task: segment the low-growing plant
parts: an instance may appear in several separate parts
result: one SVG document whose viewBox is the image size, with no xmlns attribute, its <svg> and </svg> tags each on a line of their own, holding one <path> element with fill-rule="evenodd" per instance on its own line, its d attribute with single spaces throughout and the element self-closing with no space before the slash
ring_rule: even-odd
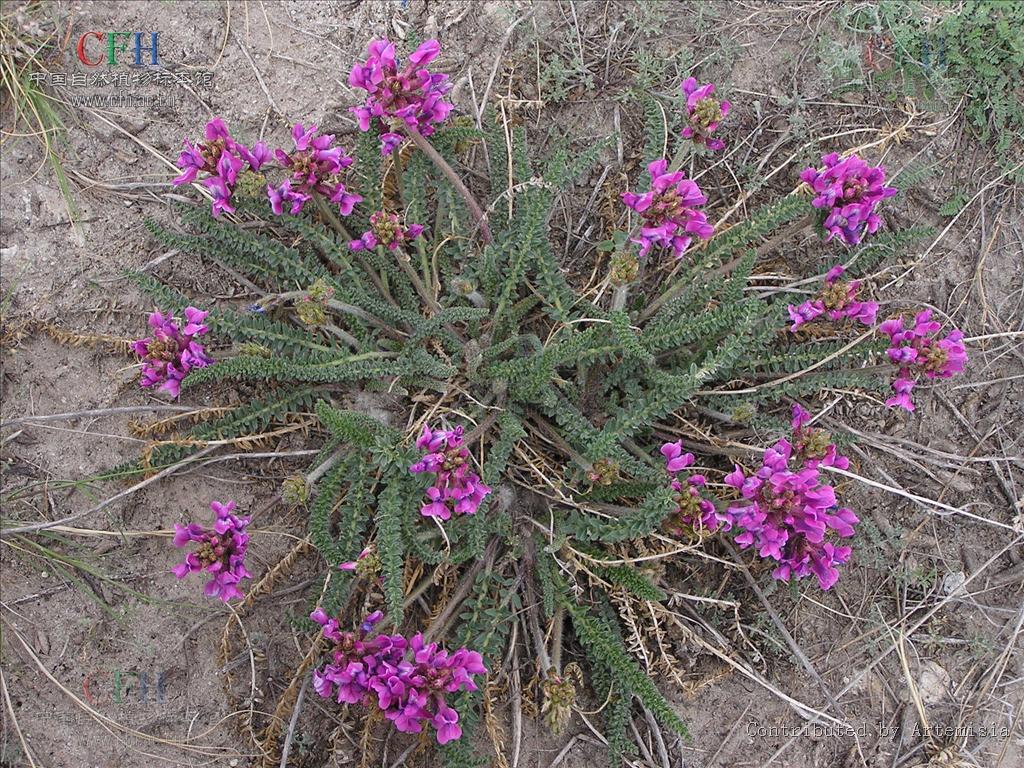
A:
<svg viewBox="0 0 1024 768">
<path fill-rule="evenodd" d="M 401 62 L 388 41 L 375 41 L 349 81 L 368 96 L 355 110 L 362 130 L 350 154 L 313 126 L 295 125 L 290 149 L 242 144 L 218 118 L 181 153 L 179 184 L 194 182 L 213 199 L 211 217 L 204 206 L 179 206 L 182 227 L 148 226 L 161 244 L 206 257 L 238 274 L 259 297 L 247 305 L 226 301 L 202 311 L 172 286 L 142 274 L 133 277 L 160 305 L 136 350 L 144 361 L 142 385 L 191 398 L 229 382 L 248 388 L 250 400 L 146 451 L 143 467 L 167 467 L 210 445 L 258 443 L 312 412 L 322 448 L 306 474 L 290 478 L 257 515 L 281 504 L 308 511 L 307 541 L 320 554 L 326 574 L 310 591 L 311 629 L 319 633 L 297 675 L 312 669 L 316 693 L 367 713 L 368 729 L 389 722 L 401 732 L 434 733 L 447 765 L 475 764 L 467 732 L 484 723 L 494 737 L 493 698 L 486 692 L 511 672 L 510 642 L 530 649 L 526 672 L 548 726 L 560 731 L 590 687 L 598 701 L 613 762 L 631 749 L 629 726 L 634 700 L 684 737 L 687 727 L 631 649 L 635 608 L 666 600 L 659 563 L 741 548 L 754 574 L 832 587 L 852 553 L 857 515 L 842 503 L 828 477 L 851 465 L 813 415 L 816 394 L 829 389 L 880 391 L 894 378 L 892 405 L 911 409 L 913 385 L 963 368 L 964 342 L 921 313 L 909 329 L 899 315 L 876 327 L 877 303 L 868 300 L 869 282 L 846 281 L 846 273 L 863 275 L 913 233 L 881 232 L 877 207 L 896 190 L 885 186 L 885 171 L 854 155 L 831 154 L 794 180 L 795 190 L 730 224 L 709 214 L 707 192 L 679 170 L 684 160 L 699 164 L 728 142 L 729 105 L 692 77 L 681 83 L 682 108 L 671 161 L 657 142 L 649 142 L 649 183 L 622 195 L 621 226 L 601 248 L 610 255 L 600 286 L 575 287 L 556 257 L 548 224 L 560 197 L 594 164 L 599 146 L 576 151 L 568 140 L 538 158 L 523 129 L 486 116 L 480 130 L 450 115 L 447 79 L 426 69 L 440 49 L 429 40 Z M 175 573 L 207 573 L 209 595 L 234 601 L 244 589 L 248 518 L 215 501 L 213 527 L 179 525 L 175 545 L 195 547 Z M 801 304 L 748 288 L 763 256 L 810 228 L 818 228 L 839 262 Z M 484 146 L 490 172 L 471 191 L 463 180 L 471 144 Z M 388 410 L 347 406 L 359 388 L 390 394 Z M 734 435 L 758 436 L 768 429 L 778 438 L 759 457 Z M 279 712 L 263 735 L 263 754 L 274 754 L 281 731 Z M 279 569 L 271 569 L 241 602 L 273 587 Z M 666 120 L 652 109 L 650 135 L 661 134 Z"/>
<path fill-rule="evenodd" d="M 865 64 L 878 82 L 905 75 L 909 86 L 923 89 L 925 96 L 941 99 L 951 106 L 961 105 L 969 126 L 981 140 L 993 142 L 999 151 L 1004 152 L 1012 146 L 1019 152 L 1024 135 L 1024 45 L 1020 33 L 1024 20 L 1024 3 L 1019 0 L 969 0 L 959 3 L 896 2 L 883 0 L 879 4 L 851 6 L 847 13 L 849 27 L 868 35 L 865 42 Z M 882 56 L 876 57 L 875 48 L 883 48 Z"/>
</svg>

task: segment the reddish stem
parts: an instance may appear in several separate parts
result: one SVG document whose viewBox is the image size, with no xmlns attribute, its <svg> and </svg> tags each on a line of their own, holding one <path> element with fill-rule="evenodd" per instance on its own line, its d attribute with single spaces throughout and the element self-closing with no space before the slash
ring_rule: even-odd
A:
<svg viewBox="0 0 1024 768">
<path fill-rule="evenodd" d="M 482 208 L 454 170 L 441 155 L 415 127 L 404 125 L 404 130 L 420 150 L 428 156 L 438 169 L 442 171 L 449 181 L 458 192 L 468 207 L 479 230 L 481 240 L 486 244 L 491 242 L 492 238 Z"/>
</svg>

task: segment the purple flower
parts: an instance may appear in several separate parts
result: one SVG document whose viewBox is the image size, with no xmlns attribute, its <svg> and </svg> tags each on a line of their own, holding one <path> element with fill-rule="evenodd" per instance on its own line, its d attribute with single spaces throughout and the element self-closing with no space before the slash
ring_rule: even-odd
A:
<svg viewBox="0 0 1024 768">
<path fill-rule="evenodd" d="M 355 561 L 350 561 L 339 563 L 338 569 L 343 571 L 352 572 L 356 571 L 360 562 L 365 560 L 372 555 L 373 549 L 369 547 L 365 547 L 361 552 Z"/>
<path fill-rule="evenodd" d="M 897 367 L 897 373 L 891 384 L 895 394 L 885 402 L 888 407 L 900 407 L 911 412 L 915 409 L 911 393 L 920 375 L 929 378 L 948 378 L 963 370 L 967 361 L 967 354 L 961 331 L 954 329 L 940 339 L 941 324 L 931 319 L 931 310 L 923 310 L 916 315 L 913 326 L 906 326 L 903 318 L 895 318 L 884 321 L 879 327 L 879 331 L 890 337 L 890 346 L 885 353 Z"/>
<path fill-rule="evenodd" d="M 376 40 L 369 43 L 368 60 L 354 64 L 349 77 L 349 85 L 367 92 L 364 104 L 351 108 L 358 119 L 360 130 L 368 131 L 372 121 L 378 121 L 387 130 L 382 135 L 381 154 L 390 154 L 401 142 L 401 135 L 393 130 L 395 123 L 403 124 L 425 136 L 432 134 L 436 125 L 446 119 L 453 106 L 444 99 L 450 88 L 447 75 L 432 73 L 425 68 L 441 52 L 438 40 L 428 40 L 409 56 L 408 63 L 400 69 L 394 45 L 387 40 Z"/>
<path fill-rule="evenodd" d="M 152 332 L 152 336 L 136 340 L 133 344 L 133 349 L 143 360 L 140 386 L 147 389 L 157 386 L 176 398 L 180 395 L 180 383 L 192 369 L 206 367 L 214 361 L 206 355 L 203 345 L 194 339 L 209 332 L 203 321 L 209 313 L 192 307 L 186 307 L 185 312 L 186 327 L 179 329 L 179 322 L 169 314 L 165 315 L 158 311 L 151 313 L 148 320 Z"/>
<path fill-rule="evenodd" d="M 852 537 L 858 519 L 851 509 L 838 507 L 834 488 L 822 482 L 819 472 L 821 466 L 848 467 L 848 460 L 839 454 L 826 433 L 808 427 L 810 414 L 798 405 L 793 408 L 793 442 L 782 438 L 764 452 L 761 467 L 753 474 L 747 475 L 738 465 L 725 478 L 725 483 L 739 490 L 741 499 L 728 506 L 727 515 L 738 532 L 734 541 L 743 548 L 754 547 L 761 558 L 775 560 L 778 564 L 772 574 L 774 578 L 785 581 L 815 575 L 822 589 L 827 590 L 837 581 L 839 573 L 835 566 L 847 561 L 851 552 L 849 547 L 836 545 L 826 538 L 830 534 L 840 538 Z"/>
<path fill-rule="evenodd" d="M 856 299 L 861 283 L 856 280 L 848 282 L 840 280 L 845 271 L 843 265 L 836 265 L 827 272 L 824 285 L 818 297 L 797 305 L 789 305 L 788 312 L 793 323 L 790 327 L 790 332 L 795 332 L 803 325 L 823 315 L 834 322 L 846 319 L 857 321 L 869 326 L 875 323 L 878 307 L 876 302 L 864 302 Z"/>
<path fill-rule="evenodd" d="M 384 156 L 391 154 L 403 141 L 403 136 L 400 134 L 392 132 L 385 132 L 380 135 L 381 145 L 381 155 Z"/>
<path fill-rule="evenodd" d="M 795 332 L 803 325 L 815 319 L 824 313 L 825 309 L 820 299 L 804 301 L 798 305 L 788 305 L 788 313 L 793 323 L 790 327 L 790 332 Z"/>
<path fill-rule="evenodd" d="M 379 611 L 374 611 L 364 619 L 360 626 L 362 632 L 369 633 L 377 623 L 381 621 L 383 617 L 383 612 Z"/>
<path fill-rule="evenodd" d="M 727 100 L 720 101 L 714 97 L 715 86 L 710 83 L 700 86 L 695 78 L 690 77 L 681 84 L 681 90 L 686 99 L 687 123 L 682 132 L 682 137 L 694 140 L 694 144 L 705 145 L 710 151 L 717 151 L 726 147 L 722 139 L 712 138 L 722 120 L 728 115 L 731 105 Z"/>
<path fill-rule="evenodd" d="M 459 717 L 457 712 L 453 709 L 447 706 L 441 705 L 431 722 L 437 733 L 437 739 L 438 743 L 443 745 L 453 740 L 458 740 L 462 734 L 461 728 L 458 724 Z"/>
<path fill-rule="evenodd" d="M 682 453 L 681 441 L 675 443 L 666 443 L 661 447 L 660 451 L 666 460 L 666 469 L 669 473 L 674 474 L 691 465 L 695 462 L 695 456 L 691 453 Z"/>
<path fill-rule="evenodd" d="M 237 585 L 244 578 L 251 578 L 251 574 L 245 568 L 244 561 L 249 539 L 245 529 L 250 521 L 249 517 L 237 517 L 231 513 L 235 508 L 235 501 L 228 501 L 225 505 L 213 500 L 210 505 L 216 516 L 212 530 L 208 530 L 195 523 L 185 525 L 175 524 L 174 546 L 181 548 L 192 542 L 199 542 L 199 547 L 187 555 L 185 560 L 171 570 L 179 580 L 190 573 L 204 571 L 212 576 L 205 588 L 205 595 L 212 597 L 217 597 L 226 602 L 243 596 Z"/>
<path fill-rule="evenodd" d="M 627 192 L 622 195 L 623 203 L 640 215 L 643 221 L 638 237 L 631 240 L 641 246 L 639 256 L 646 256 L 653 246 L 671 249 L 676 258 L 680 258 L 691 243 L 694 236 L 707 240 L 714 234 L 714 227 L 707 223 L 706 214 L 697 207 L 706 204 L 706 199 L 696 183 L 685 178 L 681 171 L 667 172 L 668 163 L 664 158 L 651 163 L 648 168 L 652 183 L 651 190 L 642 194 Z"/>
<path fill-rule="evenodd" d="M 425 491 L 428 501 L 420 509 L 421 515 L 447 521 L 452 515 L 475 514 L 479 506 L 492 489 L 483 483 L 480 477 L 470 469 L 468 451 L 462 444 L 463 430 L 461 426 L 451 430 L 432 430 L 426 424 L 415 445 L 425 452 L 421 459 L 410 466 L 412 474 L 435 474 L 434 484 Z"/>
<path fill-rule="evenodd" d="M 703 475 L 691 474 L 684 478 L 678 474 L 695 463 L 695 456 L 691 453 L 683 453 L 681 442 L 663 444 L 660 451 L 666 460 L 666 470 L 671 478 L 671 486 L 676 493 L 676 509 L 663 523 L 664 530 L 671 535 L 679 537 L 699 537 L 702 532 L 710 533 L 722 528 L 727 531 L 732 524 L 728 518 L 718 514 L 715 503 L 702 495 L 706 484 L 706 479 Z"/>
<path fill-rule="evenodd" d="M 370 216 L 370 230 L 363 233 L 359 239 L 350 242 L 349 247 L 353 250 L 371 250 L 380 245 L 394 251 L 406 242 L 410 242 L 420 235 L 424 229 L 423 225 L 413 224 L 404 227 L 397 214 L 384 211 L 377 211 Z"/>
<path fill-rule="evenodd" d="M 247 163 L 251 171 L 257 172 L 270 157 L 269 149 L 261 142 L 250 148 L 232 138 L 223 120 L 218 117 L 208 123 L 205 130 L 205 141 L 193 144 L 187 140 L 183 141 L 184 147 L 176 164 L 183 172 L 171 182 L 177 186 L 195 181 L 201 172 L 209 175 L 201 181 L 213 195 L 212 213 L 216 216 L 223 212 L 233 212 L 235 209 L 231 201 L 239 175 Z"/>
<path fill-rule="evenodd" d="M 383 615 L 376 612 L 363 621 L 358 632 L 341 632 L 335 619 L 328 617 L 321 608 L 311 613 L 311 619 L 321 625 L 323 637 L 333 644 L 330 661 L 313 673 L 314 690 L 323 698 L 334 698 L 340 703 L 375 705 L 397 730 L 408 733 L 420 733 L 428 723 L 433 729 L 440 745 L 460 738 L 459 715 L 446 701 L 446 694 L 478 689 L 473 677 L 487 672 L 479 653 L 463 648 L 450 654 L 435 643 L 425 643 L 420 633 L 409 640 L 399 634 L 369 636 Z"/>
<path fill-rule="evenodd" d="M 288 203 L 290 215 L 296 215 L 300 213 L 306 202 L 312 201 L 312 195 L 293 189 L 289 180 L 285 180 L 277 187 L 268 184 L 267 191 L 272 211 L 276 215 L 282 215 L 284 211 L 284 205 Z"/>
<path fill-rule="evenodd" d="M 245 148 L 244 145 L 238 145 L 239 152 L 254 171 L 258 171 L 263 165 L 267 163 L 273 158 L 273 154 L 267 145 L 262 142 L 258 142 L 251 148 Z"/>
<path fill-rule="evenodd" d="M 362 200 L 360 196 L 349 192 L 340 178 L 345 170 L 353 164 L 353 158 L 346 154 L 343 148 L 334 144 L 334 135 L 319 135 L 315 124 L 305 128 L 301 122 L 293 126 L 292 137 L 295 148 L 291 153 L 276 148 L 274 154 L 279 163 L 291 173 L 277 188 L 268 184 L 267 193 L 274 215 L 283 215 L 285 203 L 289 204 L 289 213 L 294 216 L 301 212 L 306 203 L 313 199 L 315 193 L 338 205 L 339 211 L 343 216 L 350 215 L 355 205 Z"/>
<path fill-rule="evenodd" d="M 815 195 L 812 201 L 814 207 L 822 210 L 822 223 L 827 233 L 826 240 L 831 241 L 835 236 L 850 246 L 858 244 L 866 233 L 873 233 L 880 227 L 881 219 L 875 211 L 877 204 L 898 192 L 895 188 L 884 186 L 885 170 L 883 166 L 871 167 L 855 154 L 841 160 L 836 152 L 822 156 L 823 169 L 808 167 L 799 176 L 810 186 Z"/>
<path fill-rule="evenodd" d="M 428 517 L 434 517 L 443 521 L 450 519 L 451 515 L 451 511 L 449 507 L 445 502 L 444 491 L 437 487 L 433 486 L 426 489 L 426 494 L 430 502 L 421 507 L 421 515 Z"/>
</svg>

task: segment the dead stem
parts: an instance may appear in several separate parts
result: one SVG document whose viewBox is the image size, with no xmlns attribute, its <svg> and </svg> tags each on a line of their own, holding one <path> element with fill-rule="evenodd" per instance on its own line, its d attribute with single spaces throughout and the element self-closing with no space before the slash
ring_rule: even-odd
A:
<svg viewBox="0 0 1024 768">
<path fill-rule="evenodd" d="M 101 511 L 115 502 L 127 497 L 152 484 L 173 474 L 185 466 L 196 461 L 217 449 L 219 446 L 214 445 L 206 448 L 193 455 L 171 465 L 154 475 L 113 496 L 93 507 L 64 517 L 57 520 L 9 528 L 0 528 L 0 539 L 16 534 L 27 533 L 48 529 L 59 525 L 63 525 L 93 513 Z"/>
<path fill-rule="evenodd" d="M 311 675 L 305 675 L 291 716 L 287 733 L 281 751 L 280 768 L 286 768 L 299 715 L 301 711 L 308 685 L 311 679 Z"/>
<path fill-rule="evenodd" d="M 824 682 L 768 600 L 731 542 L 726 541 L 725 545 L 731 557 L 737 564 L 745 579 L 758 598 L 773 623 L 778 630 L 789 647 L 801 664 L 818 685 L 836 713 L 845 718 L 843 709 Z"/>
<path fill-rule="evenodd" d="M 429 639 L 443 635 L 450 621 L 456 616 L 458 609 L 469 593 L 474 584 L 476 577 L 485 567 L 489 569 L 492 565 L 496 556 L 498 548 L 498 541 L 495 537 L 488 545 L 482 558 L 476 561 L 466 572 L 456 587 L 445 607 L 423 634 L 426 643 Z"/>
<path fill-rule="evenodd" d="M 547 680 L 553 669 L 553 664 L 548 652 L 538 615 L 539 602 L 533 585 L 536 560 L 535 548 L 532 535 L 527 534 L 522 562 L 524 572 L 523 581 L 526 592 L 526 601 L 525 612 L 528 629 L 534 644 L 534 648 L 542 677 Z"/>
<path fill-rule="evenodd" d="M 0 422 L 0 430 L 21 425 L 54 421 L 73 420 L 81 418 L 95 418 L 142 412 L 164 412 L 179 413 L 196 412 L 196 408 L 191 406 L 161 405 L 130 406 L 88 410 L 51 414 L 26 416 Z"/>
</svg>

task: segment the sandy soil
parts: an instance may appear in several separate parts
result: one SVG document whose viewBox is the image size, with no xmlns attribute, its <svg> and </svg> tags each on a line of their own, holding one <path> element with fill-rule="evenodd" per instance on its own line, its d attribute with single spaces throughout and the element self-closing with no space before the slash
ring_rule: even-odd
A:
<svg viewBox="0 0 1024 768">
<path fill-rule="evenodd" d="M 234 281 L 193 254 L 163 253 L 141 225 L 145 216 L 168 222 L 169 168 L 183 137 L 197 136 L 208 117 L 221 114 L 238 135 L 284 141 L 287 120 L 311 120 L 331 132 L 352 129 L 346 71 L 373 35 L 399 36 L 412 27 L 440 36 L 462 110 L 481 96 L 498 55 L 533 66 L 533 57 L 578 43 L 598 63 L 610 29 L 634 30 L 625 6 L 600 2 L 543 3 L 507 47 L 504 34 L 527 3 L 319 2 L 59 2 L 31 14 L 72 33 L 55 71 L 77 71 L 73 43 L 86 30 L 159 30 L 162 62 L 171 71 L 212 71 L 209 89 L 146 86 L 137 93 L 173 99 L 173 105 L 71 109 L 63 154 L 80 220 L 75 230 L 37 141 L 5 138 L 0 182 L 2 290 L 5 326 L 25 334 L 2 353 L 2 419 L 164 402 L 137 389 L 134 362 L 104 344 L 63 344 L 44 331 L 44 324 L 120 340 L 141 335 L 149 303 L 121 277 L 122 270 L 147 268 L 213 304 L 237 293 Z M 996 524 L 941 513 L 908 497 L 865 487 L 848 488 L 876 532 L 861 544 L 834 598 L 819 602 L 781 589 L 770 599 L 824 682 L 807 675 L 766 621 L 760 670 L 777 694 L 684 647 L 684 690 L 665 686 L 695 736 L 681 751 L 684 766 L 762 766 L 803 722 L 778 692 L 823 709 L 832 693 L 855 734 L 821 730 L 795 739 L 772 766 L 848 766 L 949 765 L 928 760 L 955 738 L 921 739 L 912 689 L 935 726 L 1017 727 L 1007 738 L 971 736 L 963 741 L 976 766 L 1023 766 L 1021 606 L 1024 577 L 1019 516 L 1024 383 L 1021 348 L 999 338 L 973 343 L 971 370 L 908 419 L 865 403 L 844 415 L 861 436 L 863 473 L 881 483 L 965 509 Z M 166 531 L 201 513 L 211 496 L 234 497 L 242 507 L 260 502 L 297 464 L 227 461 L 199 467 L 43 535 L 6 539 L 2 547 L 4 716 L 0 766 L 25 766 L 19 731 L 42 766 L 250 765 L 253 746 L 223 693 L 215 646 L 229 614 L 168 573 L 177 558 Z M 909 297 L 948 312 L 970 337 L 1020 331 L 1024 294 L 1019 199 L 994 183 L 957 222 L 932 212 L 957 188 L 973 193 L 1000 175 L 991 157 L 942 112 L 918 117 L 902 142 L 887 144 L 884 163 L 897 171 L 923 161 L 936 167 L 928 182 L 893 201 L 891 224 L 950 226 L 934 248 L 918 244 L 877 280 L 893 308 Z M 815 45 L 834 31 L 827 2 L 807 13 L 779 5 L 708 5 L 715 29 L 728 38 L 723 54 L 694 3 L 660 7 L 661 26 L 633 43 L 664 57 L 688 52 L 731 96 L 746 147 L 729 161 L 736 167 L 771 149 L 770 169 L 794 152 L 792 178 L 812 152 L 810 140 L 835 132 L 826 115 L 869 129 L 851 139 L 856 144 L 905 121 L 905 114 L 867 92 L 867 105 L 834 103 L 815 61 Z M 75 483 L 137 456 L 145 441 L 132 435 L 127 416 L 16 424 L 3 430 L 3 491 L 34 488 L 4 505 L 4 518 L 27 524 L 88 510 L 124 485 Z M 300 646 L 278 617 L 302 611 L 306 600 L 298 592 L 275 600 L 271 618 L 247 624 L 254 653 L 232 658 L 228 667 L 246 679 L 252 663 L 259 687 L 242 697 L 259 709 L 272 702 L 289 679 Z M 529 118 L 536 127 L 558 119 L 584 136 L 607 133 L 621 83 L 594 63 L 595 78 Z M 521 765 L 592 765 L 602 752 L 585 739 L 552 738 L 528 722 Z M 304 523 L 292 514 L 279 512 L 257 522 L 250 569 L 259 574 L 286 553 Z M 859 673 L 896 642 L 880 623 L 918 608 L 910 625 L 942 601 L 964 576 L 973 577 L 969 591 L 941 605 L 905 641 L 906 671 L 895 652 L 864 676 Z M 343 765 L 355 747 L 329 755 L 322 751 L 330 727 L 312 734 L 292 765 Z M 798 246 L 780 262 L 799 275 L 807 251 Z M 532 74 L 520 71 L 522 97 L 535 97 Z M 111 87 L 84 87 L 66 92 L 112 94 Z M 590 733 L 576 717 L 568 735 Z M 278 450 L 304 448 L 298 435 Z M 291 577 L 293 586 L 308 576 L 301 565 Z M 334 718 L 313 702 L 322 723 Z"/>
</svg>

